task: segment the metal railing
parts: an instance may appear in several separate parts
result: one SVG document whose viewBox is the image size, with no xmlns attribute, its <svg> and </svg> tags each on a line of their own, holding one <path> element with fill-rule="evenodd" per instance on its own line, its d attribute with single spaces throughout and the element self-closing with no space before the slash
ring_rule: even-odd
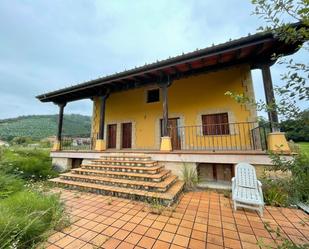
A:
<svg viewBox="0 0 309 249">
<path fill-rule="evenodd" d="M 169 136 L 171 137 L 172 141 L 173 150 L 193 150 L 226 151 L 230 150 L 233 151 L 239 151 L 258 150 L 263 151 L 267 149 L 267 135 L 269 131 L 269 127 L 259 126 L 257 122 L 242 122 L 240 123 L 230 123 L 214 124 L 195 126 L 187 126 L 169 127 Z"/>
<path fill-rule="evenodd" d="M 93 150 L 95 145 L 95 139 L 87 137 L 77 137 L 63 136 L 61 140 L 61 150 L 66 151 L 86 151 Z"/>
</svg>

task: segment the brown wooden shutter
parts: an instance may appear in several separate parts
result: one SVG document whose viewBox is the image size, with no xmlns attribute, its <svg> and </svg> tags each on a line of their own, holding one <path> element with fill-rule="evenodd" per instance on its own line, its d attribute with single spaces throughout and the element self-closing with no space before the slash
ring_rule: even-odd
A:
<svg viewBox="0 0 309 249">
<path fill-rule="evenodd" d="M 229 113 L 221 113 L 217 114 L 214 114 L 202 115 L 203 135 L 224 135 L 229 134 L 228 114 Z"/>
</svg>

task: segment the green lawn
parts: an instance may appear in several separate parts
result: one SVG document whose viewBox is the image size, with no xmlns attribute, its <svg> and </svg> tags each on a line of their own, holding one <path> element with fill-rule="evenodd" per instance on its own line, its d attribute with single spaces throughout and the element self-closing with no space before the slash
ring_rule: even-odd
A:
<svg viewBox="0 0 309 249">
<path fill-rule="evenodd" d="M 309 154 L 309 142 L 298 142 L 297 144 L 299 145 L 302 152 Z"/>
</svg>

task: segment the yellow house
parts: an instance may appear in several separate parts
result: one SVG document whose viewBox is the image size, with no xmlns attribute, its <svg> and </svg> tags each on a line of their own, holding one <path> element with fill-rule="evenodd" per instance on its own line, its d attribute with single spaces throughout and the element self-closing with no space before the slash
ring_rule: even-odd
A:
<svg viewBox="0 0 309 249">
<path fill-rule="evenodd" d="M 250 98 L 255 99 L 251 74 L 251 69 L 261 69 L 267 103 L 275 102 L 270 72 L 270 67 L 275 61 L 270 59 L 273 54 L 291 54 L 297 50 L 297 46 L 284 43 L 278 40 L 270 33 L 259 33 L 253 35 L 171 58 L 104 77 L 70 87 L 37 96 L 41 102 L 52 102 L 60 106 L 57 140 L 51 153 L 54 164 L 64 169 L 77 167 L 88 160 L 95 160 L 107 155 L 111 156 L 146 155 L 159 162 L 164 163 L 165 167 L 180 177 L 182 165 L 186 164 L 196 170 L 200 178 L 205 180 L 206 184 L 216 186 L 220 183 L 228 184 L 234 173 L 234 165 L 244 161 L 255 165 L 258 170 L 263 166 L 272 164 L 265 151 L 269 150 L 279 150 L 289 154 L 289 148 L 283 134 L 276 129 L 278 118 L 275 111 L 269 112 L 269 126 L 261 127 L 257 121 L 257 114 L 254 106 L 247 104 L 240 104 L 224 93 L 229 91 L 241 93 Z M 62 142 L 62 118 L 65 105 L 81 99 L 91 99 L 93 103 L 91 142 L 88 148 L 81 150 L 77 147 L 66 147 Z"/>
</svg>

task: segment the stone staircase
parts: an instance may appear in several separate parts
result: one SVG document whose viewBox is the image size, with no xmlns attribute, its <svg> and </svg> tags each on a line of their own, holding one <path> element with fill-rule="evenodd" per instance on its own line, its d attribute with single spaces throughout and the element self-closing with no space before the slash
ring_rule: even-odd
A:
<svg viewBox="0 0 309 249">
<path fill-rule="evenodd" d="M 145 154 L 133 155 L 118 154 L 116 155 L 103 156 L 99 159 L 93 160 L 86 162 L 84 161 L 80 168 L 73 169 L 69 172 L 60 174 L 60 177 L 49 180 L 60 186 L 68 188 L 92 192 L 96 193 L 145 201 L 151 201 L 155 200 L 165 205 L 170 205 L 177 199 L 183 188 L 184 183 L 178 179 L 178 177 L 171 174 L 170 170 L 166 170 L 164 166 L 153 160 Z"/>
</svg>

